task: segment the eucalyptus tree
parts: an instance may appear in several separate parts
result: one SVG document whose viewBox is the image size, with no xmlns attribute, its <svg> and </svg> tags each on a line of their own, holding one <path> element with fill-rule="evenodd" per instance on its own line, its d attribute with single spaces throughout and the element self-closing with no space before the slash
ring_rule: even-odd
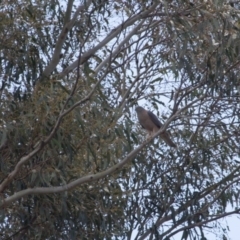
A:
<svg viewBox="0 0 240 240">
<path fill-rule="evenodd" d="M 0 63 L 1 73 L 1 90 L 0 147 L 1 167 L 0 202 L 1 214 L 0 235 L 2 239 L 166 239 L 180 233 L 183 239 L 203 239 L 210 230 L 220 238 L 228 236 L 220 220 L 230 215 L 239 214 L 239 117 L 239 65 L 240 61 L 239 54 L 239 1 L 98 1 L 94 0 L 76 1 L 1 1 L 1 45 Z M 152 138 L 147 138 L 138 123 L 134 109 L 139 104 L 156 113 L 164 124 Z M 177 145 L 177 149 L 170 148 L 157 136 L 166 129 L 171 132 L 172 137 Z"/>
</svg>

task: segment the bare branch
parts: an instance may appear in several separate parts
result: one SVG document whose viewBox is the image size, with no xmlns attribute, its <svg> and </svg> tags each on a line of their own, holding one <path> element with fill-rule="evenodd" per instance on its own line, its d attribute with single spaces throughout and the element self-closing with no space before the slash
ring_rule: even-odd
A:
<svg viewBox="0 0 240 240">
<path fill-rule="evenodd" d="M 82 64 L 88 60 L 94 54 L 100 49 L 104 46 L 121 32 L 121 31 L 129 26 L 133 25 L 136 21 L 140 20 L 148 16 L 148 14 L 154 10 L 158 4 L 159 3 L 155 3 L 147 10 L 143 12 L 141 12 L 137 14 L 131 18 L 127 20 L 116 28 L 112 30 L 110 34 L 105 38 L 96 46 L 91 49 L 82 55 L 82 58 L 80 64 Z M 78 60 L 77 60 L 74 62 L 63 71 L 59 76 L 62 77 L 66 75 L 70 72 L 74 70 L 77 66 L 78 62 Z"/>
<path fill-rule="evenodd" d="M 59 62 L 60 60 L 60 55 L 62 48 L 63 45 L 68 33 L 73 27 L 76 21 L 79 14 L 83 9 L 87 9 L 90 5 L 92 1 L 91 0 L 87 0 L 87 2 L 78 7 L 78 8 L 73 16 L 73 17 L 69 22 L 70 17 L 70 13 L 72 8 L 73 0 L 69 0 L 68 4 L 68 8 L 65 17 L 65 22 L 64 20 L 65 25 L 62 30 L 57 41 L 55 49 L 53 54 L 52 59 L 48 65 L 45 69 L 43 73 L 43 76 L 46 77 L 50 75 L 51 73 L 55 68 Z"/>
</svg>

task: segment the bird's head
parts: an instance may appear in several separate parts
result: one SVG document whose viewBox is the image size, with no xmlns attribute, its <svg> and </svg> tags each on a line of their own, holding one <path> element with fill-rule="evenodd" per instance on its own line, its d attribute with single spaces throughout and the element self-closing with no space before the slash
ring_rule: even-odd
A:
<svg viewBox="0 0 240 240">
<path fill-rule="evenodd" d="M 137 114 L 138 113 L 145 111 L 145 109 L 143 107 L 139 106 L 137 106 L 135 110 L 136 110 Z"/>
</svg>

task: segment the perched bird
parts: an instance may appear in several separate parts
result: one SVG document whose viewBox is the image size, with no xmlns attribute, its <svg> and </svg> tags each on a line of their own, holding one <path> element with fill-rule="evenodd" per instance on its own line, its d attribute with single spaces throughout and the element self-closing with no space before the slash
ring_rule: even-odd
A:
<svg viewBox="0 0 240 240">
<path fill-rule="evenodd" d="M 162 126 L 162 125 L 158 118 L 155 114 L 150 111 L 145 110 L 143 107 L 138 106 L 137 108 L 136 106 L 137 117 L 138 115 L 139 122 L 143 128 L 147 131 L 150 137 L 158 131 Z M 171 139 L 168 132 L 166 131 L 164 131 L 164 132 L 160 134 L 160 136 L 168 145 L 172 147 L 176 147 L 176 145 Z"/>
</svg>

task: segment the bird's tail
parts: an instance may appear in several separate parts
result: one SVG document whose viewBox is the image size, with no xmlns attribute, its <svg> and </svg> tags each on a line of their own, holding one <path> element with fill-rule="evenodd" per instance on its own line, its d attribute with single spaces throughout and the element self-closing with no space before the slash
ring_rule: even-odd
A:
<svg viewBox="0 0 240 240">
<path fill-rule="evenodd" d="M 177 146 L 171 139 L 168 133 L 166 132 L 165 132 L 161 134 L 160 133 L 160 137 L 170 146 L 176 148 Z"/>
</svg>

